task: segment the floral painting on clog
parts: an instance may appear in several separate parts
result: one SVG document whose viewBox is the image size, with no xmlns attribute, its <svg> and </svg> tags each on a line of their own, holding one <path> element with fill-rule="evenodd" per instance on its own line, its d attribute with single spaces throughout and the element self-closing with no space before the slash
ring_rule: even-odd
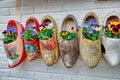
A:
<svg viewBox="0 0 120 80">
<path fill-rule="evenodd" d="M 47 15 L 48 16 L 44 16 L 41 21 L 41 23 L 42 23 L 39 27 L 40 32 L 38 32 L 37 36 L 39 39 L 39 41 L 40 51 L 43 59 L 48 66 L 50 66 L 57 62 L 58 58 L 58 51 L 57 40 L 56 42 L 57 38 L 56 34 L 57 32 L 56 33 L 57 29 L 57 26 L 53 18 L 52 17 Z"/>
<path fill-rule="evenodd" d="M 35 27 L 27 26 L 26 26 L 25 30 L 27 31 L 20 33 L 23 34 L 22 38 L 24 39 L 25 43 L 25 52 L 26 50 L 28 60 L 32 61 L 33 60 L 40 56 L 40 52 L 39 43 L 39 39 L 37 37 L 37 31 L 36 33 Z"/>
</svg>

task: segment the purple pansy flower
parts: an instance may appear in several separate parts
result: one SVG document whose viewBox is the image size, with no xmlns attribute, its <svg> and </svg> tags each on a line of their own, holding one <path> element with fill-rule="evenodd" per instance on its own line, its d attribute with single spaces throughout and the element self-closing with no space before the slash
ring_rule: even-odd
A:
<svg viewBox="0 0 120 80">
<path fill-rule="evenodd" d="M 31 27 L 32 29 L 36 29 L 36 27 Z"/>
<path fill-rule="evenodd" d="M 9 27 L 7 31 L 10 32 L 16 33 L 16 29 L 11 27 L 10 28 Z"/>
<path fill-rule="evenodd" d="M 34 31 L 33 30 L 32 35 L 36 35 L 36 31 Z"/>
<path fill-rule="evenodd" d="M 29 30 L 30 28 L 30 26 L 26 26 L 25 29 L 25 30 Z"/>
<path fill-rule="evenodd" d="M 95 26 L 96 27 L 100 27 L 97 23 Z"/>
<path fill-rule="evenodd" d="M 20 34 L 24 34 L 24 32 L 20 32 Z"/>
<path fill-rule="evenodd" d="M 88 23 L 84 23 L 83 26 L 85 27 L 89 27 L 89 24 Z"/>
<path fill-rule="evenodd" d="M 94 20 L 89 20 L 89 22 L 91 26 L 95 26 L 96 25 L 96 21 Z"/>
<path fill-rule="evenodd" d="M 6 34 L 7 32 L 5 29 L 2 33 L 2 34 Z"/>
<path fill-rule="evenodd" d="M 78 30 L 82 27 L 78 26 L 77 29 Z"/>
<path fill-rule="evenodd" d="M 91 34 L 93 33 L 93 28 L 88 28 L 88 33 Z"/>
<path fill-rule="evenodd" d="M 49 25 L 47 24 L 41 24 L 39 27 L 45 26 L 44 27 Z"/>
</svg>

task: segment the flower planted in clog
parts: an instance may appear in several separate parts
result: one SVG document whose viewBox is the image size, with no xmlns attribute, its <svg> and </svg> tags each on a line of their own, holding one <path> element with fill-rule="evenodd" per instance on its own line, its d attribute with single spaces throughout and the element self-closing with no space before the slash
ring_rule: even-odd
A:
<svg viewBox="0 0 120 80">
<path fill-rule="evenodd" d="M 93 40 L 93 41 L 99 39 L 100 37 L 100 27 L 96 22 L 95 20 L 89 20 L 84 23 L 83 24 L 83 32 L 82 33 L 86 39 Z"/>
<path fill-rule="evenodd" d="M 75 32 L 73 32 L 74 27 L 72 27 L 71 26 L 70 31 L 64 31 L 60 32 L 60 36 L 65 40 L 75 40 L 77 37 L 77 33 Z"/>
<path fill-rule="evenodd" d="M 40 31 L 37 35 L 38 39 L 39 37 L 39 42 L 41 54 L 43 59 L 48 66 L 50 66 L 54 64 L 58 61 L 59 54 L 58 51 L 57 36 L 57 27 L 56 23 L 52 17 L 47 15 L 48 16 L 45 16 L 43 17 L 41 22 L 43 23 L 39 26 Z"/>
<path fill-rule="evenodd" d="M 106 29 L 104 31 L 104 35 L 105 37 L 114 38 L 120 38 L 120 22 L 110 22 L 110 24 L 103 28 Z"/>
<path fill-rule="evenodd" d="M 12 68 L 18 66 L 20 64 L 21 64 L 25 57 L 24 43 L 22 39 L 21 40 L 21 36 L 20 32 L 23 31 L 24 31 L 23 26 L 18 22 L 14 20 L 11 20 L 8 22 L 7 29 L 1 33 L 5 34 L 4 35 L 3 41 L 6 54 L 7 55 L 8 63 L 9 68 Z"/>
<path fill-rule="evenodd" d="M 80 52 L 81 56 L 86 64 L 88 65 L 88 67 L 92 68 L 97 67 L 95 66 L 99 63 L 101 56 L 101 28 L 99 24 L 98 23 L 97 19 L 98 19 L 96 15 L 94 14 L 96 13 L 91 12 L 86 15 L 82 25 L 81 32 L 80 37 L 81 35 L 80 40 Z"/>
<path fill-rule="evenodd" d="M 106 59 L 110 65 L 114 66 L 120 63 L 120 43 L 119 45 L 120 41 L 120 22 L 108 22 L 110 23 L 106 25 L 103 29 L 102 44 L 102 49 L 104 49 L 103 53 L 105 54 L 103 54 Z"/>
<path fill-rule="evenodd" d="M 54 33 L 54 29 L 52 28 L 53 24 L 48 24 L 50 25 L 46 24 L 42 24 L 41 26 L 40 24 L 40 32 L 38 34 L 38 38 L 41 40 L 49 40 L 53 37 Z"/>
<path fill-rule="evenodd" d="M 9 30 L 5 30 L 5 31 L 1 33 L 4 34 L 4 39 L 3 40 L 4 44 L 7 44 L 16 40 L 16 29 L 11 27 L 9 28 L 7 29 Z"/>
<path fill-rule="evenodd" d="M 3 40 L 4 44 L 7 44 L 15 41 L 16 39 L 16 29 L 11 27 L 9 27 L 7 31 L 6 29 L 4 32 L 1 33 L 4 34 L 4 39 Z M 7 54 L 7 58 L 8 57 L 11 59 L 15 59 L 19 57 L 20 56 L 16 54 L 16 50 L 13 48 L 9 51 L 11 52 Z M 11 55 L 11 53 L 12 53 L 12 54 Z"/>
<path fill-rule="evenodd" d="M 60 42 L 59 43 L 60 45 L 59 46 L 60 50 L 61 58 L 65 66 L 65 67 L 69 68 L 73 67 L 76 62 L 78 58 L 79 52 L 79 47 L 78 42 L 79 44 L 78 39 L 78 34 L 76 34 L 81 32 L 78 30 L 77 29 L 77 23 L 76 18 L 72 15 L 68 15 L 64 20 L 62 24 L 61 32 L 59 33 L 60 37 Z"/>
<path fill-rule="evenodd" d="M 33 18 L 35 17 L 30 17 L 27 21 L 26 23 L 25 32 L 21 32 L 21 33 L 23 36 L 22 37 L 24 40 L 25 44 L 25 48 L 28 60 L 31 61 L 32 61 L 39 57 L 40 55 L 39 39 L 37 38 L 37 34 L 39 31 L 39 24 L 37 20 L 38 19 Z"/>
</svg>

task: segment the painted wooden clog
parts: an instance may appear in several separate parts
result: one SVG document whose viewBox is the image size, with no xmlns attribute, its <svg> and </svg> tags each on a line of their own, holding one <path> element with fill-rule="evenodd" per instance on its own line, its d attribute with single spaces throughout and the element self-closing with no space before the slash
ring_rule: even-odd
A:
<svg viewBox="0 0 120 80">
<path fill-rule="evenodd" d="M 22 25 L 18 22 L 14 20 L 9 20 L 8 24 L 7 25 L 7 31 L 3 32 L 4 34 L 5 32 L 8 33 L 4 35 L 8 36 L 9 34 L 10 39 L 9 37 L 10 40 L 11 38 L 11 41 L 7 41 L 5 42 L 10 42 L 6 44 L 4 41 L 4 47 L 7 55 L 8 61 L 8 67 L 11 68 L 15 67 L 22 63 L 24 61 L 25 55 L 24 43 L 22 39 L 21 40 L 21 36 L 20 32 L 24 31 L 24 29 Z M 12 39 L 15 39 L 13 42 Z M 13 36 L 11 37 L 10 37 L 12 34 Z M 14 36 L 13 33 L 14 34 L 16 35 Z M 6 40 L 8 40 L 7 38 Z"/>
<path fill-rule="evenodd" d="M 60 35 L 61 36 L 60 43 L 59 44 L 61 45 L 59 45 L 61 57 L 64 64 L 67 68 L 69 68 L 73 67 L 73 66 L 76 62 L 78 58 L 79 54 L 79 50 L 78 52 L 79 48 L 78 42 L 77 27 L 77 23 L 76 18 L 72 15 L 67 15 L 62 24 L 62 27 Z"/>
<path fill-rule="evenodd" d="M 105 29 L 103 30 L 102 43 L 102 52 L 105 54 L 103 54 L 105 58 L 111 66 L 114 66 L 119 64 L 120 62 L 120 43 L 119 45 L 120 41 L 120 38 L 115 38 L 106 36 L 105 33 Z M 111 24 L 116 27 L 115 29 L 117 30 L 117 26 L 119 30 L 120 26 L 120 22 L 117 21 L 120 21 L 120 18 L 118 16 L 120 15 L 113 13 L 115 14 L 111 14 L 106 17 L 104 25 L 107 27 L 106 25 L 109 24 L 110 25 L 112 21 L 114 23 L 115 21 L 115 24 Z M 118 35 L 120 33 L 119 31 Z"/>
<path fill-rule="evenodd" d="M 39 28 L 40 28 L 40 31 L 38 35 L 39 39 L 39 42 L 41 54 L 45 62 L 48 66 L 50 66 L 54 64 L 58 61 L 59 55 L 58 47 L 57 38 L 57 27 L 56 23 L 52 17 L 50 16 L 44 16 L 42 19 L 42 23 Z"/>
<path fill-rule="evenodd" d="M 27 59 L 30 61 L 32 61 L 38 58 L 39 56 L 40 58 L 40 53 L 39 40 L 37 37 L 37 32 L 39 32 L 39 24 L 36 18 L 34 17 L 30 17 L 26 22 L 25 30 L 24 37 L 23 36 L 25 43 L 25 50 L 27 55 Z M 31 30 L 31 34 L 30 32 Z"/>
<path fill-rule="evenodd" d="M 80 47 L 80 52 L 81 56 L 84 61 L 88 66 L 88 67 L 93 68 L 98 64 L 101 57 L 101 34 L 100 36 L 101 32 L 101 27 L 97 24 L 99 24 L 98 21 L 98 19 L 95 13 L 91 12 L 89 12 L 85 17 L 83 21 L 82 28 L 81 28 Z"/>
</svg>

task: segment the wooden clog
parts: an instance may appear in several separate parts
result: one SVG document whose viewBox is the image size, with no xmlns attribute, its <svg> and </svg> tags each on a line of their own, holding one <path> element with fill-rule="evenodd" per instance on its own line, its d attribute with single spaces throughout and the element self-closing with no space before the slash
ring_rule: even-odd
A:
<svg viewBox="0 0 120 80">
<path fill-rule="evenodd" d="M 7 44 L 4 44 L 4 47 L 7 55 L 8 61 L 8 67 L 11 68 L 15 67 L 22 63 L 23 62 L 26 55 L 25 54 L 24 43 L 22 39 L 21 38 L 21 34 L 20 34 L 23 30 L 24 32 L 24 29 L 22 25 L 18 22 L 14 20 L 9 20 L 8 24 L 7 25 L 7 30 L 9 30 L 11 28 L 15 30 L 16 40 Z M 12 31 L 11 29 L 9 34 L 13 32 Z"/>
<path fill-rule="evenodd" d="M 105 37 L 104 33 L 104 29 L 103 31 L 102 42 L 102 52 L 105 54 L 103 54 L 108 63 L 112 66 L 118 65 L 120 62 L 120 45 L 119 42 L 120 44 L 120 39 L 119 38 L 115 38 Z M 105 26 L 111 22 L 116 22 L 120 21 L 120 18 L 118 16 L 120 15 L 116 14 L 111 14 L 107 16 L 104 22 L 105 22 L 104 26 Z"/>
<path fill-rule="evenodd" d="M 99 63 L 101 56 L 101 37 L 97 37 L 99 38 L 95 40 L 91 40 L 85 37 L 85 35 L 83 35 L 83 29 L 84 27 L 82 23 L 81 33 L 80 36 L 81 36 L 80 39 L 80 53 L 82 58 L 88 67 L 93 68 Z M 91 12 L 89 12 L 85 17 L 83 21 L 84 24 L 85 21 L 92 20 L 96 21 L 97 24 L 99 24 L 98 19 L 95 13 Z M 88 29 L 90 26 L 85 25 L 87 26 Z M 99 33 L 100 35 L 101 33 L 101 29 Z M 89 35 L 88 33 L 87 35 Z"/>
<path fill-rule="evenodd" d="M 78 36 L 73 40 L 66 40 L 62 38 L 60 39 L 60 43 L 59 44 L 61 45 L 59 45 L 61 57 L 64 64 L 67 68 L 69 68 L 73 67 L 73 66 L 76 62 L 78 58 L 79 54 L 79 50 L 78 52 L 79 48 L 78 42 L 79 44 L 78 40 Z M 73 30 L 74 31 L 72 32 L 77 33 L 77 23 L 76 19 L 73 15 L 70 15 L 66 16 L 66 17 L 63 22 L 62 25 L 62 29 L 60 30 L 64 33 L 62 34 L 66 34 L 63 32 L 70 32 L 72 28 Z"/>
<path fill-rule="evenodd" d="M 37 32 L 39 32 L 39 24 L 36 18 L 35 17 L 32 17 L 28 18 L 28 20 L 26 22 L 25 31 L 27 31 L 26 27 L 27 28 L 29 28 L 33 29 L 33 30 L 36 34 L 36 38 L 33 40 L 26 40 L 24 39 L 25 44 L 25 48 L 27 56 L 27 59 L 30 61 L 32 61 L 38 58 L 39 56 L 40 58 L 40 53 L 39 40 L 37 37 Z M 25 34 L 27 32 L 23 33 Z M 29 34 L 29 36 L 30 36 L 30 35 Z"/>
<path fill-rule="evenodd" d="M 40 48 L 41 54 L 45 62 L 48 66 L 50 66 L 54 64 L 58 61 L 59 55 L 58 47 L 57 38 L 57 27 L 56 23 L 52 17 L 47 15 L 48 16 L 44 16 L 42 19 L 42 21 L 43 27 L 41 24 L 40 29 L 40 31 L 43 31 L 41 29 L 44 29 L 44 32 L 48 27 L 50 24 L 51 29 L 53 29 L 54 33 L 54 34 L 50 39 L 46 40 L 39 39 Z M 48 25 L 48 26 L 45 27 L 44 25 Z"/>
</svg>

